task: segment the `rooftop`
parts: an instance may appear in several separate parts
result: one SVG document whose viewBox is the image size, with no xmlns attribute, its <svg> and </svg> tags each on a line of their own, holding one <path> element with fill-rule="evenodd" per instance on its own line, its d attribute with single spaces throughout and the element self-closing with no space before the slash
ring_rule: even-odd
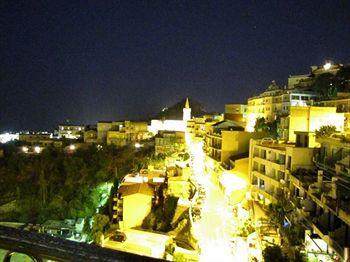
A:
<svg viewBox="0 0 350 262">
<path fill-rule="evenodd" d="M 118 194 L 119 192 L 122 196 L 122 197 L 135 194 L 140 194 L 153 196 L 154 195 L 154 191 L 152 187 L 147 183 L 133 183 L 135 184 L 124 185 L 120 186 L 118 190 Z"/>
</svg>

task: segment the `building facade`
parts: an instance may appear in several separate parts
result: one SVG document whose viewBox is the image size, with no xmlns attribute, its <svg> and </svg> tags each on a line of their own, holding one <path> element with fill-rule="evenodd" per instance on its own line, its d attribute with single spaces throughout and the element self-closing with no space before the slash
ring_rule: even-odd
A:
<svg viewBox="0 0 350 262">
<path fill-rule="evenodd" d="M 247 117 L 247 105 L 243 104 L 225 104 L 225 108 L 224 117 L 225 120 L 230 120 L 240 122 L 245 122 Z"/>
<path fill-rule="evenodd" d="M 67 124 L 63 124 L 58 126 L 58 138 L 77 139 L 82 138 L 84 133 L 85 127 L 86 126 L 80 125 L 73 125 Z"/>
<path fill-rule="evenodd" d="M 205 149 L 206 153 L 209 157 L 222 164 L 228 161 L 230 157 L 235 156 L 243 156 L 244 154 L 248 155 L 249 149 L 249 140 L 252 138 L 261 138 L 264 134 L 261 133 L 249 132 L 244 131 L 244 126 L 240 123 L 232 121 L 221 121 L 210 126 L 208 131 L 205 137 Z"/>
<path fill-rule="evenodd" d="M 267 90 L 258 96 L 252 97 L 248 99 L 247 114 L 247 131 L 254 131 L 254 126 L 257 118 L 265 118 L 266 121 L 269 122 L 276 120 L 280 116 L 285 116 L 289 115 L 291 106 L 308 106 L 313 104 L 314 100 L 318 98 L 318 95 L 311 91 L 294 89 L 280 88 L 273 80 L 271 84 L 267 89 Z"/>
<path fill-rule="evenodd" d="M 328 125 L 332 125 L 336 127 L 337 131 L 343 132 L 344 128 L 344 113 L 337 113 L 335 107 L 331 107 L 299 106 L 291 106 L 289 116 L 281 117 L 280 126 L 282 133 L 282 138 L 290 142 L 296 142 L 296 137 L 295 132 L 298 131 L 310 132 L 314 132 L 322 126 Z"/>
<path fill-rule="evenodd" d="M 332 107 L 336 107 L 337 112 L 340 113 L 344 113 L 344 131 L 348 133 L 350 133 L 350 94 L 344 94 L 343 97 L 337 97 L 339 98 L 332 100 L 322 101 L 318 104 L 321 106 Z"/>
<path fill-rule="evenodd" d="M 172 131 L 160 131 L 155 137 L 155 153 L 156 155 L 161 154 L 170 154 L 174 152 L 184 145 L 185 141 L 185 134 L 184 132 Z"/>
</svg>

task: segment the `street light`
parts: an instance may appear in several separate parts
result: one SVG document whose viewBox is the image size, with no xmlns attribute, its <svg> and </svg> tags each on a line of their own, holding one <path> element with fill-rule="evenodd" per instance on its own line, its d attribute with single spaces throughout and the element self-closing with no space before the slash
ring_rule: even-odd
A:
<svg viewBox="0 0 350 262">
<path fill-rule="evenodd" d="M 73 144 L 69 146 L 69 148 L 72 152 L 73 151 L 76 149 L 75 144 L 74 146 Z"/>
<path fill-rule="evenodd" d="M 23 152 L 26 153 L 27 153 L 29 149 L 28 148 L 27 146 L 23 146 L 22 149 Z"/>
<path fill-rule="evenodd" d="M 34 152 L 39 154 L 41 152 L 41 148 L 39 146 L 35 146 L 34 148 Z"/>
<path fill-rule="evenodd" d="M 135 145 L 135 148 L 140 148 L 142 145 L 139 143 L 135 143 L 134 147 Z"/>
</svg>

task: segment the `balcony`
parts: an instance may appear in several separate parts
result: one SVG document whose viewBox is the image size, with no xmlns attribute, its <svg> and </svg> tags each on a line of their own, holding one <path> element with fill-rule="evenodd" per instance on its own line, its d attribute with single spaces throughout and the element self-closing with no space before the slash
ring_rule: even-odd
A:
<svg viewBox="0 0 350 262">
<path fill-rule="evenodd" d="M 266 174 L 265 172 L 261 171 L 254 170 L 253 173 L 253 175 L 265 181 L 266 183 L 271 184 L 276 187 L 282 187 L 282 184 L 280 182 L 280 178 L 279 180 L 278 175 L 272 176 Z"/>
<path fill-rule="evenodd" d="M 317 180 L 317 178 L 315 174 L 314 175 L 311 171 L 304 169 L 297 169 L 296 171 L 291 173 L 289 177 L 290 181 L 294 184 L 293 185 L 299 188 L 308 189 L 309 185 L 315 183 Z"/>
<path fill-rule="evenodd" d="M 277 204 L 280 197 L 281 196 L 279 196 L 273 192 L 272 191 L 268 191 L 263 188 L 259 187 L 256 185 L 252 185 L 252 191 L 260 194 L 265 198 L 269 200 L 272 204 Z"/>
<path fill-rule="evenodd" d="M 279 161 L 275 160 L 273 161 L 263 158 L 259 156 L 255 156 L 253 159 L 258 162 L 265 165 L 265 166 L 269 166 L 269 165 L 274 167 L 274 169 L 281 171 L 285 171 L 285 166 L 283 162 L 283 164 Z"/>
</svg>

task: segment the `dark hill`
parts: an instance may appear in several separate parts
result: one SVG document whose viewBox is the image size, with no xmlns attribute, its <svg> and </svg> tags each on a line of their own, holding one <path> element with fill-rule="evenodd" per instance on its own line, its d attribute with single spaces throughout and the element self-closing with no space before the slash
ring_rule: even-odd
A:
<svg viewBox="0 0 350 262">
<path fill-rule="evenodd" d="M 186 97 L 179 102 L 172 106 L 164 109 L 155 116 L 155 119 L 166 119 L 181 120 L 183 116 L 183 109 L 185 105 L 186 99 Z M 200 103 L 190 98 L 189 97 L 189 102 L 191 110 L 191 116 L 199 117 L 207 113 Z"/>
</svg>

